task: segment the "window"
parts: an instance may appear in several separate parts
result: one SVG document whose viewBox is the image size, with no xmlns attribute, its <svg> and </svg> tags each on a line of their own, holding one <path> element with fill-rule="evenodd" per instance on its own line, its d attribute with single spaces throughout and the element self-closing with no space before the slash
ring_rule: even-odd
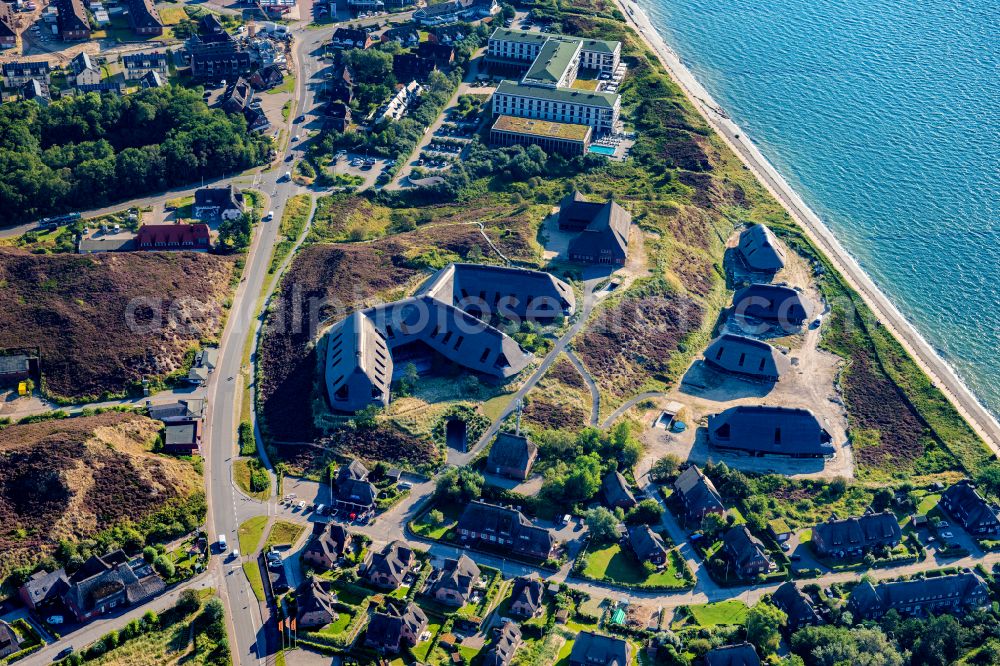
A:
<svg viewBox="0 0 1000 666">
<path fill-rule="evenodd" d="M 454 349 L 457 350 L 459 349 L 461 345 L 464 340 L 464 336 L 459 336 L 456 341 L 455 346 L 454 344 Z"/>
<path fill-rule="evenodd" d="M 479 361 L 481 363 L 485 363 L 491 349 L 487 348 L 483 350 L 483 351 Z"/>
<path fill-rule="evenodd" d="M 740 356 L 738 363 L 738 366 L 742 367 L 744 364 L 745 359 L 746 355 L 745 353 L 741 353 Z"/>
<path fill-rule="evenodd" d="M 452 331 L 447 331 L 442 339 L 442 344 L 447 344 L 449 341 L 452 335 Z"/>
<path fill-rule="evenodd" d="M 779 427 L 775 428 L 775 433 L 774 442 L 777 446 L 781 444 L 781 429 L 782 428 Z"/>
</svg>

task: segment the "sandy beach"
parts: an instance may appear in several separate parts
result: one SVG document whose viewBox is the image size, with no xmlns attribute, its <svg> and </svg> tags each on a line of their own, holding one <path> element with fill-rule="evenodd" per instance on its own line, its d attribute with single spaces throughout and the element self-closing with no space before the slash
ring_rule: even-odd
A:
<svg viewBox="0 0 1000 666">
<path fill-rule="evenodd" d="M 797 222 L 813 243 L 823 251 L 851 287 L 859 293 L 884 326 L 891 331 L 922 369 L 991 448 L 996 456 L 1000 456 L 1000 424 L 965 385 L 948 364 L 942 359 L 880 290 L 852 256 L 841 245 L 820 219 L 802 200 L 760 152 L 739 126 L 735 124 L 696 79 L 658 33 L 643 10 L 631 0 L 616 0 L 627 20 L 657 56 L 675 81 L 707 121 Z"/>
</svg>

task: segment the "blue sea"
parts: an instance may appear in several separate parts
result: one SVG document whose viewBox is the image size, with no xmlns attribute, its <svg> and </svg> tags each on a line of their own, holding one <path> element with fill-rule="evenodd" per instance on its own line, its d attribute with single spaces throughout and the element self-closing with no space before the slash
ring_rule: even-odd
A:
<svg viewBox="0 0 1000 666">
<path fill-rule="evenodd" d="M 1000 414 L 1000 196 L 1000 1 L 988 0 L 638 0 L 661 34 L 705 87 L 835 234 L 888 296 L 994 414 Z"/>
</svg>

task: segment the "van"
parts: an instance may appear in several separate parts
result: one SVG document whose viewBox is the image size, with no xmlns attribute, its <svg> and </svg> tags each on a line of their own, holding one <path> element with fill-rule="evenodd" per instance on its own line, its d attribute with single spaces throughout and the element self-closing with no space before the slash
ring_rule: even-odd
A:
<svg viewBox="0 0 1000 666">
<path fill-rule="evenodd" d="M 217 545 L 220 552 L 224 552 L 228 549 L 226 536 L 223 534 L 218 535 Z"/>
<path fill-rule="evenodd" d="M 274 211 L 272 210 L 267 213 L 263 219 L 265 220 L 263 221 L 269 221 L 273 219 L 274 217 Z"/>
<path fill-rule="evenodd" d="M 318 504 L 315 509 L 315 513 L 319 515 L 325 515 L 325 511 L 326 507 L 324 504 Z"/>
</svg>

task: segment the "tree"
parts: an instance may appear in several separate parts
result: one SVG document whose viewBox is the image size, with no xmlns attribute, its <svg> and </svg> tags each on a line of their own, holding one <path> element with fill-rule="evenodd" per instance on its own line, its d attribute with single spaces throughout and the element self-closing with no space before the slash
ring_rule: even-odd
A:
<svg viewBox="0 0 1000 666">
<path fill-rule="evenodd" d="M 631 509 L 627 517 L 628 522 L 632 524 L 652 524 L 659 523 L 662 517 L 663 509 L 661 505 L 654 499 L 644 499 L 637 506 Z"/>
<path fill-rule="evenodd" d="M 160 555 L 154 560 L 153 565 L 154 569 L 163 577 L 169 579 L 175 575 L 175 566 L 173 562 L 169 560 L 166 556 Z"/>
<path fill-rule="evenodd" d="M 677 472 L 681 461 L 680 457 L 674 454 L 668 454 L 655 461 L 649 472 L 649 476 L 650 480 L 656 483 L 664 483 L 673 475 Z"/>
<path fill-rule="evenodd" d="M 175 606 L 179 611 L 185 615 L 189 615 L 195 611 L 200 607 L 200 602 L 197 591 L 191 589 L 182 591 Z"/>
<path fill-rule="evenodd" d="M 992 462 L 981 469 L 976 477 L 977 484 L 990 495 L 996 495 L 1000 494 L 1000 463 L 996 462 Z"/>
<path fill-rule="evenodd" d="M 727 526 L 726 521 L 722 516 L 716 513 L 706 513 L 703 517 L 701 523 L 701 530 L 710 537 L 713 537 L 720 532 Z"/>
<path fill-rule="evenodd" d="M 157 556 L 157 551 L 154 547 L 150 546 L 146 546 L 143 550 L 143 556 L 144 560 L 148 563 L 153 563 Z"/>
<path fill-rule="evenodd" d="M 587 511 L 585 515 L 585 520 L 592 540 L 596 543 L 602 543 L 611 542 L 617 540 L 619 521 L 611 511 L 604 507 L 598 506 Z"/>
<path fill-rule="evenodd" d="M 435 495 L 442 500 L 460 503 L 467 503 L 480 497 L 485 480 L 481 474 L 468 467 L 460 467 L 449 469 L 439 477 L 436 483 Z"/>
<path fill-rule="evenodd" d="M 792 636 L 791 645 L 792 651 L 812 666 L 840 666 L 844 664 L 855 666 L 903 666 L 904 660 L 897 646 L 888 639 L 882 631 L 877 628 L 868 628 L 864 627 L 850 628 L 828 625 L 803 627 Z"/>
<path fill-rule="evenodd" d="M 435 509 L 430 511 L 427 515 L 429 524 L 438 525 L 442 525 L 445 519 L 443 512 L 437 509 Z"/>
<path fill-rule="evenodd" d="M 768 654 L 776 652 L 779 646 L 781 638 L 781 630 L 787 622 L 787 614 L 771 604 L 761 602 L 757 604 L 749 611 L 747 619 L 747 639 L 760 649 L 762 653 Z"/>
</svg>

